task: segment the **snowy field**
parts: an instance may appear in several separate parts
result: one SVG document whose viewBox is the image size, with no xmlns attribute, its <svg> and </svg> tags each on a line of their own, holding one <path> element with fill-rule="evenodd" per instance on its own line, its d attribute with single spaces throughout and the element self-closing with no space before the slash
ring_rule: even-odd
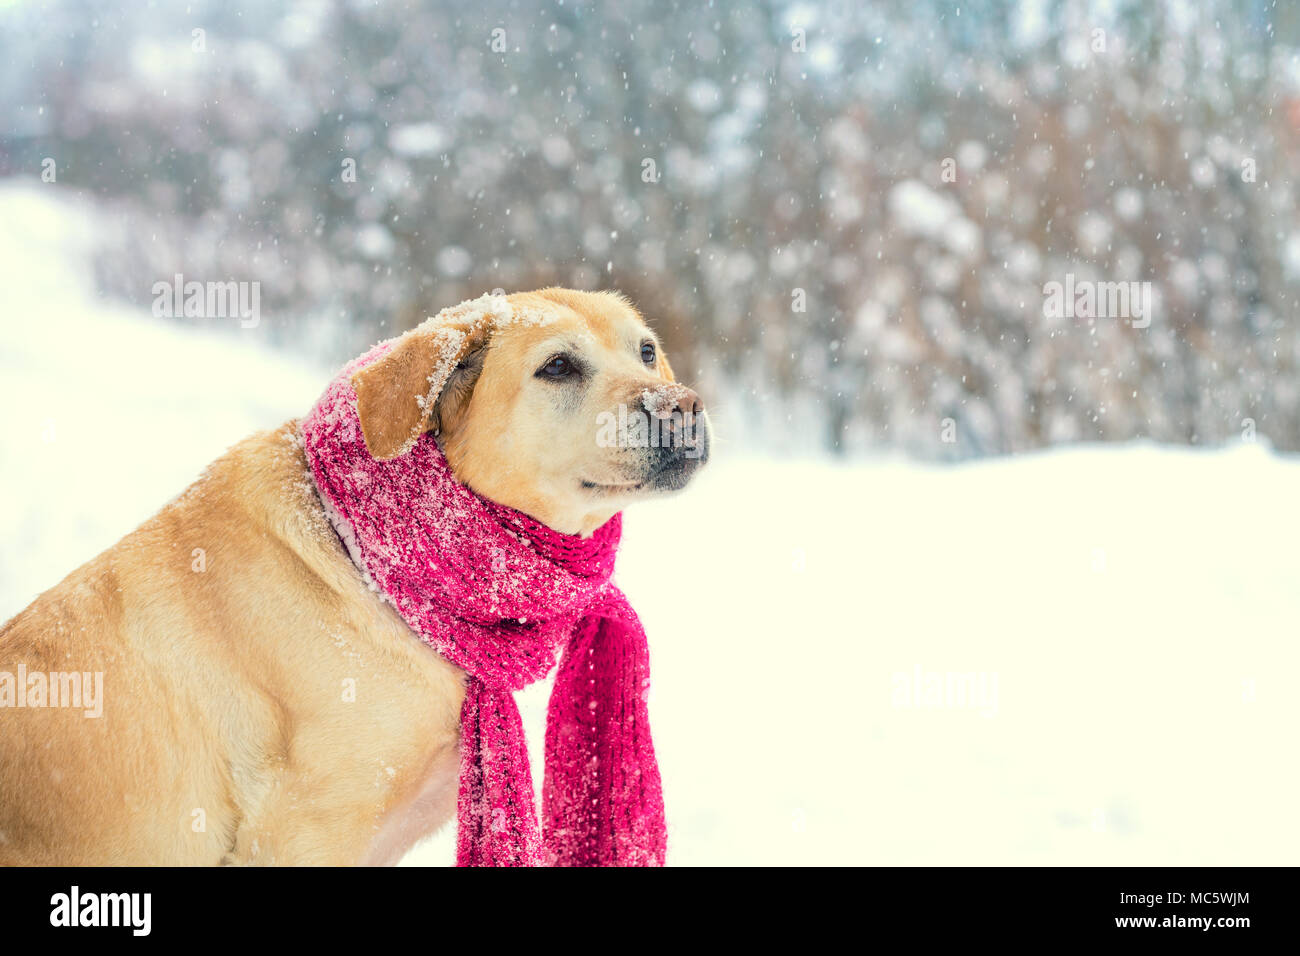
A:
<svg viewBox="0 0 1300 956">
<path fill-rule="evenodd" d="M 723 442 L 717 460 L 683 496 L 629 512 L 619 575 L 650 634 L 655 682 L 650 708 L 664 777 L 673 864 L 1294 864 L 1300 860 L 1297 746 L 1300 613 L 1300 465 L 1252 444 L 1214 452 L 1139 446 L 1095 446 L 961 466 L 927 467 L 892 458 L 852 464 L 769 460 Z M 242 435 L 305 412 L 331 373 L 264 350 L 253 332 L 197 333 L 94 300 L 79 258 L 89 223 L 36 189 L 0 189 L 0 323 L 0 502 L 0 620 L 154 512 Z M 447 864 L 454 853 L 446 831 L 408 855 L 407 863 Z M 521 695 L 531 742 L 540 746 L 546 686 Z M 680 571 L 687 556 L 695 569 L 682 588 Z"/>
</svg>

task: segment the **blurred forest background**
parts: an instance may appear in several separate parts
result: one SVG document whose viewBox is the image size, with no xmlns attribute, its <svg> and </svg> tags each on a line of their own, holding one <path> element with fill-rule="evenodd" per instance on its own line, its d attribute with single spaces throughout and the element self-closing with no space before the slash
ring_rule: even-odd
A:
<svg viewBox="0 0 1300 956">
<path fill-rule="evenodd" d="M 1007 453 L 1063 442 L 1141 438 L 1187 445 L 1264 438 L 1280 449 L 1300 451 L 1300 227 L 1295 183 L 1300 166 L 1300 5 L 1289 0 L 1006 0 L 792 3 L 771 0 L 558 2 L 329 0 L 194 0 L 188 3 L 0 0 L 0 175 L 38 182 L 52 158 L 56 187 L 85 197 L 108 224 L 96 258 L 103 293 L 149 307 L 154 282 L 185 279 L 260 281 L 262 324 L 229 332 L 337 362 L 467 296 L 553 284 L 625 290 L 668 340 L 677 370 L 770 449 L 853 452 L 890 447 L 931 459 Z M 1045 318 L 1044 285 L 1070 273 L 1083 280 L 1152 282 L 1158 307 L 1147 329 L 1119 319 Z"/>
</svg>

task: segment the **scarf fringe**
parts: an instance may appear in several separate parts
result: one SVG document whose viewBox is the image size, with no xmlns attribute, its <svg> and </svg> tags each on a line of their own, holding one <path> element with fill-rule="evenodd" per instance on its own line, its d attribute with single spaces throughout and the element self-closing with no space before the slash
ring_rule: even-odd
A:
<svg viewBox="0 0 1300 956">
<path fill-rule="evenodd" d="M 649 653 L 640 623 L 630 605 L 623 600 L 609 608 L 613 616 L 588 617 L 578 625 L 563 658 L 549 702 L 546 741 L 546 763 L 543 790 L 546 846 L 555 854 L 552 864 L 566 866 L 662 866 L 666 856 L 666 831 L 661 781 L 650 735 L 647 702 L 649 687 Z"/>
</svg>

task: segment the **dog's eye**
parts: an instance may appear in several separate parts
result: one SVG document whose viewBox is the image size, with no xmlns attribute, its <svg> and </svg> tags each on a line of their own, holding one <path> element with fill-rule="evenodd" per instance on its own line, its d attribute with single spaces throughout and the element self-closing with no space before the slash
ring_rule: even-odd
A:
<svg viewBox="0 0 1300 956">
<path fill-rule="evenodd" d="M 650 365 L 654 363 L 656 358 L 656 351 L 653 342 L 646 342 L 641 345 L 641 357 L 644 364 Z"/>
<path fill-rule="evenodd" d="M 538 377 L 563 378 L 572 374 L 574 370 L 573 364 L 567 355 L 557 355 L 549 359 L 536 373 Z"/>
</svg>

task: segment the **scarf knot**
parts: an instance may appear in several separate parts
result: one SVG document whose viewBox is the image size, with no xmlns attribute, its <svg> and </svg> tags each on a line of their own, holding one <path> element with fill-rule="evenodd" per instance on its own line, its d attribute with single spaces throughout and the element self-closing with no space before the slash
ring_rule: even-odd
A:
<svg viewBox="0 0 1300 956">
<path fill-rule="evenodd" d="M 405 453 L 384 461 L 370 456 L 359 422 L 352 374 L 388 351 L 392 343 L 382 343 L 343 368 L 302 423 L 303 448 L 323 506 L 354 564 L 425 643 L 468 674 L 461 715 L 461 762 L 457 814 L 458 865 L 662 865 L 666 842 L 661 783 L 650 735 L 646 701 L 649 683 L 648 647 L 638 617 L 612 579 L 622 522 L 618 514 L 587 538 L 559 533 L 522 513 L 479 496 L 455 479 L 432 434 L 423 433 Z M 512 693 L 546 676 L 559 662 L 559 670 L 548 706 L 542 826 L 538 822 L 522 725 Z"/>
</svg>

